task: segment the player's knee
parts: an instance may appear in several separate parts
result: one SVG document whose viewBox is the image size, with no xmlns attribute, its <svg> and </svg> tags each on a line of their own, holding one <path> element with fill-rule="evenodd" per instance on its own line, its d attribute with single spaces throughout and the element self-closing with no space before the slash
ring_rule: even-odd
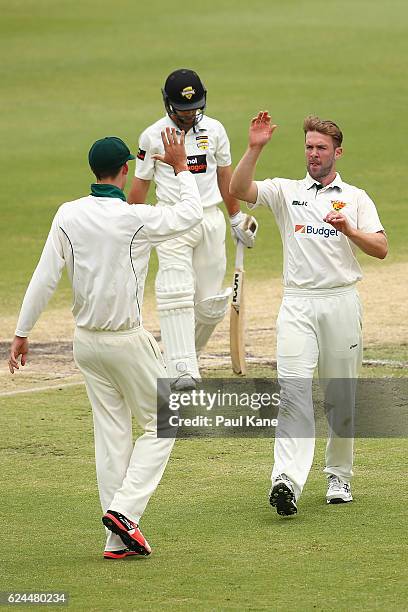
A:
<svg viewBox="0 0 408 612">
<path fill-rule="evenodd" d="M 185 308 L 192 308 L 194 305 L 194 280 L 191 271 L 183 265 L 174 264 L 163 268 L 160 268 L 156 278 L 155 286 L 156 290 L 157 306 L 159 311 L 172 309 Z"/>
<path fill-rule="evenodd" d="M 207 298 L 195 304 L 195 313 L 196 321 L 206 325 L 215 325 L 222 321 L 228 308 L 229 298 L 232 292 L 231 288 L 228 288 L 218 295 Z"/>
</svg>

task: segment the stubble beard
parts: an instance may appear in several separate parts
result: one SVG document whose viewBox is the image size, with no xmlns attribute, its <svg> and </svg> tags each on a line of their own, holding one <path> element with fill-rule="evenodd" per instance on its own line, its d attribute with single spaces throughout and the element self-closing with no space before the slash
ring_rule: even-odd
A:
<svg viewBox="0 0 408 612">
<path fill-rule="evenodd" d="M 333 171 L 334 165 L 334 158 L 331 162 L 325 165 L 320 165 L 315 168 L 311 168 L 310 161 L 307 165 L 307 169 L 310 176 L 315 180 L 321 181 L 320 180 L 325 178 L 330 175 Z"/>
</svg>

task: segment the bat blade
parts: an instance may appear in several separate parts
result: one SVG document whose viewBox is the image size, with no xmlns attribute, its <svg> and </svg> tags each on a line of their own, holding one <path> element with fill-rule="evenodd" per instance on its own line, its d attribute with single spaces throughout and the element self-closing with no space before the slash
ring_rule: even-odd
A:
<svg viewBox="0 0 408 612">
<path fill-rule="evenodd" d="M 233 373 L 244 376 L 246 375 L 245 346 L 245 319 L 244 296 L 244 280 L 243 257 L 243 251 L 244 247 L 242 243 L 238 241 L 234 274 L 233 279 L 233 290 L 230 315 L 230 350 Z"/>
</svg>

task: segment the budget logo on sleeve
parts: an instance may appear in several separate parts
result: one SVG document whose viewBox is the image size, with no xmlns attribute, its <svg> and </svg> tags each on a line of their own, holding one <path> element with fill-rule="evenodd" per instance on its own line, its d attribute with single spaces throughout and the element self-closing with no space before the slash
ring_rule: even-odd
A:
<svg viewBox="0 0 408 612">
<path fill-rule="evenodd" d="M 295 233 L 305 233 L 306 227 L 305 225 L 295 225 Z"/>
</svg>

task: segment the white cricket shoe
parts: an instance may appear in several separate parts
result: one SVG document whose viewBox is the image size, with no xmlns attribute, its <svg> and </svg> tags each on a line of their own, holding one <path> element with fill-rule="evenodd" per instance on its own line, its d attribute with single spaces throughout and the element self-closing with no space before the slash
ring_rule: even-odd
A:
<svg viewBox="0 0 408 612">
<path fill-rule="evenodd" d="M 328 504 L 334 504 L 345 503 L 353 501 L 350 484 L 349 482 L 343 480 L 337 476 L 332 474 L 328 478 L 328 487 L 326 496 L 326 500 Z"/>
<path fill-rule="evenodd" d="M 269 499 L 271 506 L 276 507 L 277 513 L 282 516 L 288 516 L 296 514 L 297 512 L 296 500 L 293 485 L 290 479 L 285 474 L 281 474 L 273 480 L 272 487 L 269 493 Z"/>
</svg>

